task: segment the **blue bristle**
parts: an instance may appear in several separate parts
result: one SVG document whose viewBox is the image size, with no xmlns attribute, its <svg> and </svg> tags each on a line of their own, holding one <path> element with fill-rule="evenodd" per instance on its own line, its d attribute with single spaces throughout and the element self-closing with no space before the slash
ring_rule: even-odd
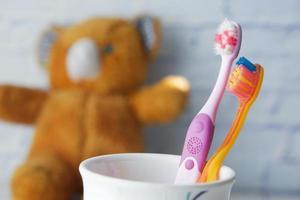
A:
<svg viewBox="0 0 300 200">
<path fill-rule="evenodd" d="M 244 57 L 240 57 L 236 64 L 239 65 L 244 65 L 249 71 L 254 72 L 256 71 L 256 66 L 247 59 Z"/>
</svg>

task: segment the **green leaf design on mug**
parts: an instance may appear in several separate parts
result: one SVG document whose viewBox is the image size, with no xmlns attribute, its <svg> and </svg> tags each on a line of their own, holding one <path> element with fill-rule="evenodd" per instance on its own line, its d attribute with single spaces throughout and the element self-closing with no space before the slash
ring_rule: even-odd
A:
<svg viewBox="0 0 300 200">
<path fill-rule="evenodd" d="M 187 195 L 186 200 L 196 200 L 200 198 L 200 197 L 206 193 L 208 192 L 206 191 L 202 191 L 200 192 L 192 198 L 191 197 L 192 193 L 190 191 Z"/>
</svg>

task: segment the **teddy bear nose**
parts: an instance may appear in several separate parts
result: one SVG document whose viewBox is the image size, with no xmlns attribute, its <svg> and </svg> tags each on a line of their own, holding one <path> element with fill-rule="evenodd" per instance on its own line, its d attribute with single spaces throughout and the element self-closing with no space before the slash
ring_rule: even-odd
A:
<svg viewBox="0 0 300 200">
<path fill-rule="evenodd" d="M 72 45 L 68 50 L 66 60 L 66 64 L 69 76 L 71 79 L 76 81 L 84 79 L 95 78 L 98 74 L 100 72 L 100 68 L 101 60 L 100 51 L 97 45 L 92 39 L 88 38 L 81 38 Z"/>
</svg>

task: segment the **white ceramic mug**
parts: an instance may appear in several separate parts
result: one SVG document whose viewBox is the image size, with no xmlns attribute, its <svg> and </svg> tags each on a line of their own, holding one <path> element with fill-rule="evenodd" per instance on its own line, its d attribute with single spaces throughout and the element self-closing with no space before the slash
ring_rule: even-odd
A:
<svg viewBox="0 0 300 200">
<path fill-rule="evenodd" d="M 88 159 L 84 161 L 80 164 L 80 172 L 82 176 L 84 189 L 84 200 L 229 200 L 231 190 L 235 177 L 235 172 L 227 166 L 222 166 L 220 173 L 220 180 L 215 182 L 204 184 L 177 185 L 173 184 L 175 179 L 181 156 L 161 154 L 135 153 L 129 154 L 117 154 L 101 156 Z"/>
</svg>

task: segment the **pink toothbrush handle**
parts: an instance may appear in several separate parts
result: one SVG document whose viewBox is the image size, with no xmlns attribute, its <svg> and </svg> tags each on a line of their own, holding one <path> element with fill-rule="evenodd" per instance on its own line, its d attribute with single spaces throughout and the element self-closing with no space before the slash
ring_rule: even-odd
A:
<svg viewBox="0 0 300 200">
<path fill-rule="evenodd" d="M 200 174 L 204 167 L 206 160 L 211 144 L 213 136 L 214 130 L 214 125 L 210 117 L 207 114 L 201 113 L 194 118 L 189 127 L 185 141 L 183 150 L 181 158 L 179 170 L 176 179 L 175 183 L 192 183 L 196 182 L 197 178 Z"/>
</svg>

